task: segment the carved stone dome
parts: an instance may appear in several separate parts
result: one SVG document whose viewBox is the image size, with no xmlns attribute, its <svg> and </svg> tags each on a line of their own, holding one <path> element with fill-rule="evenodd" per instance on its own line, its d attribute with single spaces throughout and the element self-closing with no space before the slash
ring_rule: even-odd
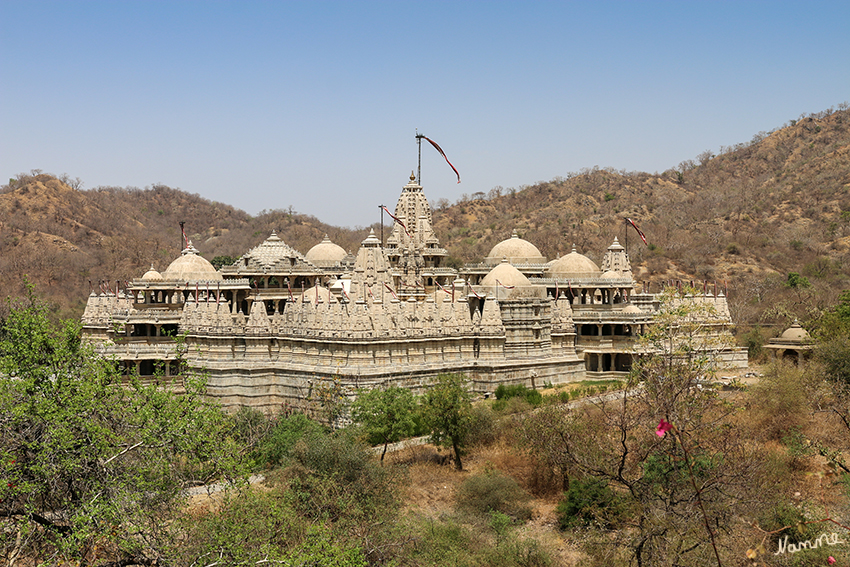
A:
<svg viewBox="0 0 850 567">
<path fill-rule="evenodd" d="M 185 250 L 182 251 L 181 256 L 173 261 L 162 275 L 163 279 L 189 282 L 190 281 L 215 281 L 223 279 L 221 274 L 213 267 L 211 263 L 201 256 L 190 240 Z"/>
<path fill-rule="evenodd" d="M 326 234 L 322 241 L 311 248 L 305 255 L 305 259 L 317 266 L 322 267 L 326 267 L 338 265 L 347 255 L 346 251 L 340 246 L 332 242 Z"/>
<path fill-rule="evenodd" d="M 795 320 L 791 326 L 783 332 L 780 338 L 784 342 L 804 342 L 810 340 L 810 334 Z"/>
<path fill-rule="evenodd" d="M 549 272 L 552 277 L 565 278 L 563 277 L 578 278 L 598 277 L 601 273 L 601 269 L 591 260 L 582 254 L 578 254 L 574 246 L 571 253 L 562 257 L 549 265 Z"/>
<path fill-rule="evenodd" d="M 518 237 L 516 230 L 514 230 L 511 237 L 496 244 L 485 259 L 484 263 L 488 265 L 498 265 L 504 259 L 513 264 L 542 264 L 546 263 L 546 259 L 535 245 L 528 241 Z"/>
<path fill-rule="evenodd" d="M 488 287 L 500 285 L 510 287 L 527 287 L 531 285 L 529 280 L 516 268 L 507 261 L 504 261 L 492 269 L 481 281 L 481 286 Z"/>
<path fill-rule="evenodd" d="M 152 264 L 151 267 L 141 278 L 142 280 L 147 281 L 162 281 L 163 277 L 161 273 L 154 269 Z"/>
</svg>

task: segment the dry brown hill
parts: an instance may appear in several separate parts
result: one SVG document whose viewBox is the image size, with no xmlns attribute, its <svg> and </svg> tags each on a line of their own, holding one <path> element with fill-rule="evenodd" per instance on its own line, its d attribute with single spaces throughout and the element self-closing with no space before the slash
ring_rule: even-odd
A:
<svg viewBox="0 0 850 567">
<path fill-rule="evenodd" d="M 627 237 L 637 279 L 658 282 L 668 280 L 727 283 L 735 318 L 745 324 L 767 323 L 786 324 L 794 317 L 805 319 L 834 302 L 838 292 L 850 286 L 847 268 L 850 264 L 850 111 L 843 109 L 804 117 L 770 133 L 758 133 L 751 142 L 724 149 L 716 156 L 708 152 L 660 174 L 594 168 L 516 190 L 497 188 L 477 199 L 465 199 L 448 208 L 445 202 L 435 216 L 435 227 L 444 244 L 461 262 L 483 257 L 495 243 L 510 236 L 512 229 L 538 246 L 549 259 L 569 252 L 572 245 L 598 263 L 615 234 L 623 244 Z M 649 247 L 642 246 L 632 228 L 628 230 L 623 217 L 631 217 L 649 237 Z M 812 286 L 793 289 L 785 286 L 790 272 L 800 273 Z"/>
<path fill-rule="evenodd" d="M 573 245 L 598 263 L 615 234 L 623 244 L 627 238 L 637 279 L 657 283 L 664 280 L 727 282 L 733 314 L 742 325 L 787 324 L 794 316 L 806 320 L 833 301 L 850 283 L 850 111 L 845 108 L 802 117 L 772 132 L 756 134 L 751 142 L 724 148 L 716 156 L 708 151 L 660 174 L 594 168 L 516 189 L 497 188 L 451 204 L 442 199 L 436 202 L 435 227 L 454 264 L 479 259 L 515 229 L 551 259 L 569 252 Z M 108 187 L 79 191 L 79 181 L 35 172 L 15 178 L 0 190 L 0 281 L 9 295 L 20 294 L 22 274 L 28 274 L 63 316 L 79 316 L 91 282 L 127 280 L 140 275 L 152 264 L 163 270 L 178 253 L 181 240 L 178 221 L 185 221 L 188 234 L 208 258 L 240 255 L 276 229 L 286 242 L 304 253 L 327 232 L 333 241 L 354 252 L 368 229 L 333 228 L 315 218 L 283 210 L 265 211 L 253 217 L 240 210 L 162 185 L 144 189 Z M 645 231 L 651 245 L 643 246 L 633 231 L 627 231 L 623 218 L 630 217 Z M 800 273 L 811 286 L 787 287 L 788 273 Z"/>
<path fill-rule="evenodd" d="M 304 251 L 318 242 L 326 232 L 343 246 L 353 249 L 362 237 L 359 232 L 329 226 L 311 217 L 280 211 L 267 211 L 255 217 L 235 208 L 161 185 L 146 189 L 106 187 L 83 191 L 70 187 L 69 178 L 34 172 L 29 175 L 21 174 L 0 190 L 0 280 L 6 295 L 17 296 L 23 293 L 23 275 L 27 276 L 55 308 L 57 317 L 80 317 L 91 285 L 96 289 L 101 281 L 109 281 L 110 285 L 137 277 L 152 264 L 162 271 L 180 253 L 182 239 L 179 222 L 184 220 L 187 234 L 211 261 L 217 256 L 238 256 L 265 239 L 273 229 L 286 236 L 287 242 Z"/>
</svg>

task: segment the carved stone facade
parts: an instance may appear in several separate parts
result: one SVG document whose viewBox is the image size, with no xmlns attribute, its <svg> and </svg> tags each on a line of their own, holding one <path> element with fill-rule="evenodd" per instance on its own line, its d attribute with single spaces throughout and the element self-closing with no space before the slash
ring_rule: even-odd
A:
<svg viewBox="0 0 850 567">
<path fill-rule="evenodd" d="M 650 294 L 636 294 L 626 250 L 615 240 L 604 257 L 601 269 L 576 251 L 548 264 L 537 248 L 516 236 L 496 246 L 485 262 L 456 271 L 440 265 L 446 254 L 432 228 L 430 207 L 420 187 L 411 176 L 395 208 L 396 221 L 384 247 L 373 231 L 363 240 L 356 255 L 346 254 L 326 238 L 305 256 L 288 246 L 275 232 L 232 264 L 217 271 L 190 244 L 162 274 L 152 268 L 119 293 L 91 293 L 83 317 L 84 335 L 106 355 L 117 358 L 127 373 L 168 379 L 178 372 L 174 335 L 185 335 L 184 357 L 189 364 L 209 372 L 208 392 L 228 407 L 251 406 L 275 412 L 285 405 L 297 406 L 310 399 L 318 386 L 337 380 L 346 392 L 394 383 L 420 392 L 446 371 L 467 373 L 477 393 L 491 393 L 501 383 L 522 383 L 533 387 L 593 377 L 621 376 L 630 369 L 637 337 L 651 324 L 658 300 Z M 719 310 L 719 332 L 726 332 L 730 321 L 725 297 L 705 296 L 693 300 L 713 302 Z M 723 360 L 730 365 L 747 365 L 741 349 L 726 349 Z"/>
</svg>

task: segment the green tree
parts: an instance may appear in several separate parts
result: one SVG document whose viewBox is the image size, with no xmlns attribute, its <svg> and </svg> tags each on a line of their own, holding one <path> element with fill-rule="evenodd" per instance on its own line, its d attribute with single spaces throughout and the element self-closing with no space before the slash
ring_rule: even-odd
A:
<svg viewBox="0 0 850 567">
<path fill-rule="evenodd" d="M 352 417 L 354 421 L 364 426 L 366 434 L 370 441 L 378 440 L 385 444 L 380 458 L 383 462 L 389 443 L 397 442 L 414 434 L 416 427 L 416 401 L 413 394 L 410 390 L 396 386 L 391 386 L 384 389 L 362 390 L 352 405 Z"/>
<path fill-rule="evenodd" d="M 214 268 L 219 269 L 224 266 L 230 265 L 234 263 L 238 259 L 228 255 L 221 255 L 213 258 L 210 263 L 212 264 Z"/>
<path fill-rule="evenodd" d="M 45 307 L 38 302 L 30 285 L 27 300 L 13 303 L 0 331 L 0 538 L 0 554 L 7 558 L 24 557 L 51 564 L 74 558 L 86 562 L 96 548 L 111 548 L 128 564 L 148 564 L 165 559 L 172 535 L 167 519 L 182 505 L 185 487 L 238 474 L 239 451 L 228 439 L 229 420 L 220 408 L 204 399 L 204 381 L 184 371 L 182 396 L 154 384 L 145 386 L 135 380 L 123 384 L 116 364 L 97 355 L 90 346 L 81 341 L 79 323 L 67 322 L 58 331 L 51 327 Z"/>
<path fill-rule="evenodd" d="M 519 429 L 521 442 L 545 464 L 582 481 L 569 484 L 572 491 L 562 512 L 591 505 L 593 521 L 606 525 L 627 524 L 631 528 L 618 531 L 595 542 L 616 551 L 613 563 L 699 565 L 720 564 L 719 554 L 737 545 L 734 527 L 742 517 L 753 517 L 759 506 L 756 478 L 761 472 L 751 447 L 746 446 L 737 430 L 727 426 L 736 407 L 719 397 L 710 384 L 720 352 L 730 342 L 712 302 L 696 294 L 669 289 L 662 298 L 655 325 L 641 338 L 628 387 L 614 398 L 545 409 L 526 417 Z M 615 505 L 608 488 L 618 497 Z M 589 544 L 589 553 L 597 546 Z"/>
<path fill-rule="evenodd" d="M 425 426 L 431 433 L 431 439 L 433 443 L 453 448 L 455 456 L 455 466 L 457 470 L 462 470 L 461 456 L 471 421 L 471 395 L 467 387 L 468 380 L 465 375 L 459 373 L 439 374 L 437 382 L 425 395 L 423 407 L 423 418 Z"/>
</svg>

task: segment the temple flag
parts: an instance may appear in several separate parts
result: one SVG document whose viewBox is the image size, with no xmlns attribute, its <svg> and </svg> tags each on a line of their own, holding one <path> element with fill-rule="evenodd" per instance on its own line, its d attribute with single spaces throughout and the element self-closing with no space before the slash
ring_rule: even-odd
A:
<svg viewBox="0 0 850 567">
<path fill-rule="evenodd" d="M 625 218 L 626 221 L 635 229 L 642 240 L 644 244 L 648 246 L 648 243 L 644 233 L 640 230 L 636 224 L 629 218 Z"/>
<path fill-rule="evenodd" d="M 389 211 L 386 206 L 382 206 L 383 210 L 396 222 L 401 226 L 409 237 L 411 237 L 411 235 L 406 226 L 400 219 L 391 213 Z"/>
<path fill-rule="evenodd" d="M 397 295 L 391 287 L 386 283 L 384 283 L 384 285 L 386 288 L 392 295 L 394 299 L 398 300 L 398 296 Z"/>
<path fill-rule="evenodd" d="M 451 163 L 448 159 L 445 153 L 438 144 L 429 138 L 425 136 L 420 134 L 419 137 L 423 138 L 429 142 L 442 156 L 450 166 L 456 174 L 457 178 L 457 183 L 461 182 L 460 176 L 458 171 Z"/>
</svg>

